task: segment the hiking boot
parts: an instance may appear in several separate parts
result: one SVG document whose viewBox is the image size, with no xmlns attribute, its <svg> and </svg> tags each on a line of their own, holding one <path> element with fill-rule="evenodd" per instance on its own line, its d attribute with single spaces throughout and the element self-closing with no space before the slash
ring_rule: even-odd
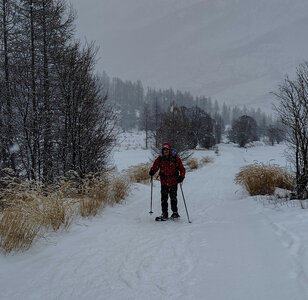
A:
<svg viewBox="0 0 308 300">
<path fill-rule="evenodd" d="M 168 213 L 162 213 L 160 217 L 159 218 L 163 220 L 169 219 L 168 218 Z"/>
<path fill-rule="evenodd" d="M 171 218 L 178 218 L 181 216 L 177 213 L 179 212 L 173 212 L 173 215 L 172 213 Z"/>
</svg>

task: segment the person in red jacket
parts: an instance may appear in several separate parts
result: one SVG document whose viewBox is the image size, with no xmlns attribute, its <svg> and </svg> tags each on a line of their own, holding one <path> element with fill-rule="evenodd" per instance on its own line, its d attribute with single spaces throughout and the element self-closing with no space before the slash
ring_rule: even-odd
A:
<svg viewBox="0 0 308 300">
<path fill-rule="evenodd" d="M 166 142 L 162 147 L 162 156 L 159 156 L 154 162 L 148 174 L 152 177 L 159 170 L 160 179 L 161 185 L 161 202 L 162 214 L 159 218 L 162 220 L 166 220 L 168 217 L 168 196 L 170 196 L 171 207 L 172 213 L 171 217 L 176 218 L 180 217 L 178 213 L 177 202 L 177 193 L 178 183 L 184 182 L 185 174 L 185 169 L 181 160 L 179 157 L 172 154 L 172 150 L 170 144 Z"/>
</svg>

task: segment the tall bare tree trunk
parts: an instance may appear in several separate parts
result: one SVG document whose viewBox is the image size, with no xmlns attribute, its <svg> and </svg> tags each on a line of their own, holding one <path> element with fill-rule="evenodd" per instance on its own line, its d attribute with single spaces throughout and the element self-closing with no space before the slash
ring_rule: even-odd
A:
<svg viewBox="0 0 308 300">
<path fill-rule="evenodd" d="M 52 176 L 53 174 L 52 169 L 53 165 L 52 160 L 52 149 L 51 114 L 52 114 L 50 104 L 50 87 L 49 70 L 48 47 L 47 35 L 46 6 L 46 1 L 44 0 L 42 2 L 42 19 L 43 41 L 43 75 L 44 79 L 43 84 L 44 111 L 44 134 L 43 157 L 43 178 L 46 182 L 52 180 Z"/>
<path fill-rule="evenodd" d="M 15 165 L 13 157 L 14 156 L 10 157 L 10 148 L 12 147 L 13 141 L 12 143 L 13 137 L 11 119 L 12 115 L 11 102 L 10 88 L 9 61 L 8 36 L 8 14 L 7 10 L 8 2 L 7 0 L 2 0 L 2 12 L 3 46 L 3 58 L 4 66 L 3 64 L 4 75 L 4 79 L 3 100 L 1 109 L 2 113 L 1 116 L 0 125 L 3 131 L 2 135 L 6 137 L 1 137 L 1 153 L 3 165 L 2 167 L 12 167 L 15 171 Z"/>
<path fill-rule="evenodd" d="M 32 130 L 33 138 L 32 143 L 33 141 L 33 146 L 31 150 L 31 165 L 32 163 L 31 175 L 33 179 L 37 179 L 37 175 L 40 176 L 40 165 L 38 164 L 39 160 L 39 141 L 38 122 L 38 118 L 37 95 L 37 90 L 35 74 L 35 68 L 36 64 L 35 55 L 35 38 L 34 23 L 34 19 L 33 0 L 29 0 L 30 10 L 30 25 L 31 59 L 31 91 L 32 107 L 33 113 Z"/>
</svg>

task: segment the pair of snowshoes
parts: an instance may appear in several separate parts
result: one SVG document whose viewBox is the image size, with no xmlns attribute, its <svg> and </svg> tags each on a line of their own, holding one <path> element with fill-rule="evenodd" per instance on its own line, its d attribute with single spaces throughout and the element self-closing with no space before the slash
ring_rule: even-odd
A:
<svg viewBox="0 0 308 300">
<path fill-rule="evenodd" d="M 168 216 L 168 214 L 164 214 L 164 212 L 162 215 L 155 218 L 155 221 L 165 221 L 169 219 Z M 177 219 L 181 216 L 176 212 L 175 212 L 171 215 L 170 219 Z"/>
</svg>

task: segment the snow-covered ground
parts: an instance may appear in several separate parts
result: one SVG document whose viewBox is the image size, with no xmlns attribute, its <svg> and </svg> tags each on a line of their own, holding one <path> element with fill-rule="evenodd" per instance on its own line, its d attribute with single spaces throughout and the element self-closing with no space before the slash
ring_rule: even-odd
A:
<svg viewBox="0 0 308 300">
<path fill-rule="evenodd" d="M 106 208 L 100 215 L 90 220 L 81 220 L 72 226 L 69 231 L 50 236 L 48 240 L 41 240 L 27 253 L 4 256 L 0 254 L 0 299 L 51 299 L 182 299 L 237 300 L 308 300 L 308 238 L 306 232 L 308 224 L 308 210 L 301 210 L 298 205 L 273 206 L 262 198 L 248 197 L 247 193 L 234 183 L 234 178 L 240 167 L 255 161 L 276 163 L 283 166 L 287 165 L 284 157 L 285 145 L 259 146 L 246 149 L 240 149 L 231 144 L 220 144 L 218 157 L 213 151 L 196 151 L 194 157 L 213 156 L 214 161 L 193 172 L 188 172 L 183 187 L 192 224 L 188 224 L 180 190 L 178 195 L 181 220 L 155 223 L 154 216 L 160 214 L 160 186 L 158 182 L 154 182 L 153 203 L 154 215 L 149 215 L 150 197 L 150 185 L 142 184 L 135 184 L 129 197 L 120 205 Z M 151 153 L 147 150 L 126 148 L 114 152 L 114 160 L 119 170 L 138 163 L 146 162 Z"/>
</svg>

